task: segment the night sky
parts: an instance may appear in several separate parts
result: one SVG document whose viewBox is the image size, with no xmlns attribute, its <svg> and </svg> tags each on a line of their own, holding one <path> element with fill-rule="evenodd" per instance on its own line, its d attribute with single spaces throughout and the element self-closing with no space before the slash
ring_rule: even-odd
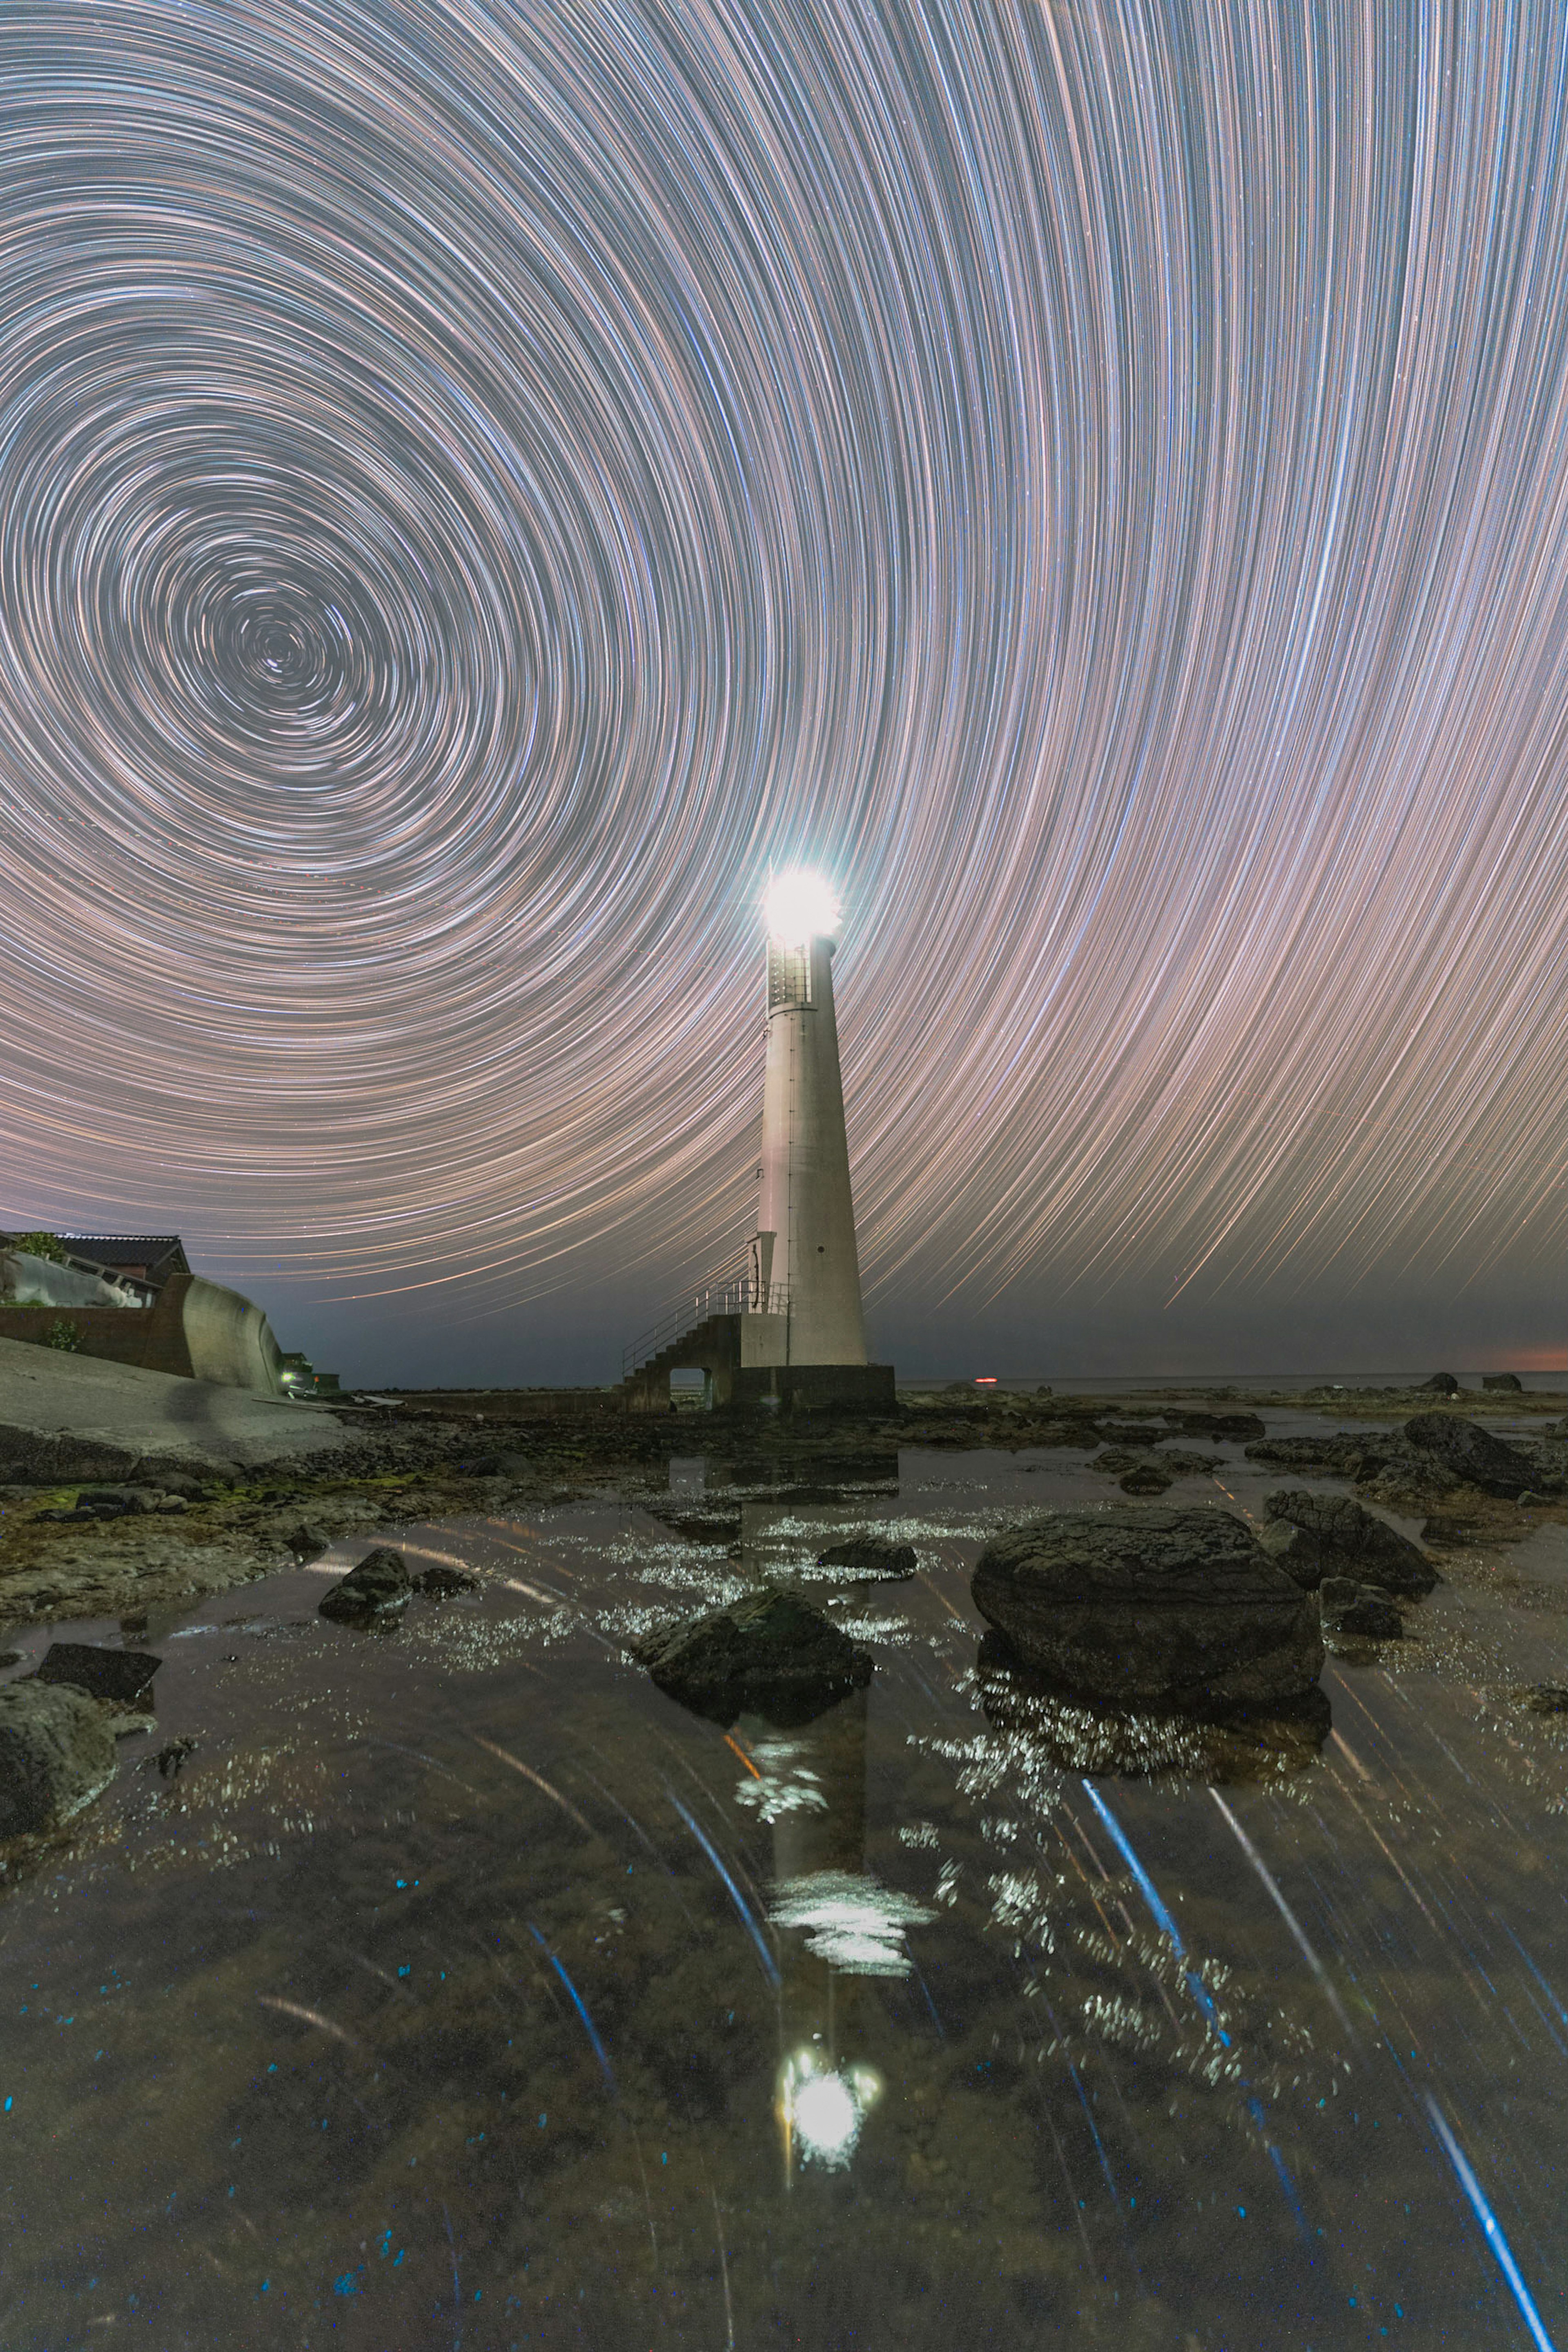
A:
<svg viewBox="0 0 1568 2352">
<path fill-rule="evenodd" d="M 819 865 L 846 906 L 837 985 L 873 1342 L 912 1371 L 1360 1369 L 1562 1363 L 1568 743 L 1568 11 L 1560 0 L 1091 0 L 348 5 L 13 4 L 0 42 L 0 1223 L 182 1232 L 199 1266 L 253 1291 L 289 1344 L 361 1380 L 614 1377 L 622 1343 L 750 1229 L 761 1080 L 760 896 L 770 865 Z"/>
</svg>

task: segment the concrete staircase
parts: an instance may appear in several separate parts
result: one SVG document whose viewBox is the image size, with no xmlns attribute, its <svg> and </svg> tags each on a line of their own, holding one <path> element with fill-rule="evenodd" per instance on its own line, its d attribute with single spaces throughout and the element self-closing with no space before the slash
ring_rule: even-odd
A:
<svg viewBox="0 0 1568 2352">
<path fill-rule="evenodd" d="M 718 1365 L 734 1365 L 739 1355 L 737 1312 L 732 1310 L 709 1313 L 659 1346 L 655 1352 L 630 1370 L 612 1393 L 625 1401 L 626 1409 L 648 1411 L 667 1404 L 669 1374 L 675 1370 L 702 1369 L 711 1381 Z"/>
</svg>

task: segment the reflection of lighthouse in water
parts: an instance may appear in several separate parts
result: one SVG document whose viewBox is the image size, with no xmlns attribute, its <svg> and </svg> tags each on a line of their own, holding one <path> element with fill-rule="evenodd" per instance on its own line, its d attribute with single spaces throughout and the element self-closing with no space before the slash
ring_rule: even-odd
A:
<svg viewBox="0 0 1568 2352">
<path fill-rule="evenodd" d="M 737 1795 L 771 1828 L 774 1879 L 768 1913 L 780 1937 L 779 2110 L 789 2177 L 799 2162 L 841 2169 L 852 2158 L 865 2116 L 882 2090 L 880 2076 L 856 2053 L 860 1981 L 869 1976 L 904 1976 L 910 1969 L 903 1931 L 935 1916 L 870 1877 L 864 1869 L 867 1691 L 862 1688 L 806 1727 L 785 1728 L 743 1715 L 736 1732 L 754 1768 Z"/>
</svg>

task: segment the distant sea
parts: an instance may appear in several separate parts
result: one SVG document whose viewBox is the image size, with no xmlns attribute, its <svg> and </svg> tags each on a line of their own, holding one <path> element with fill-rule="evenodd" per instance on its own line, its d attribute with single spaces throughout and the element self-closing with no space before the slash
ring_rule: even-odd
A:
<svg viewBox="0 0 1568 2352">
<path fill-rule="evenodd" d="M 1348 1390 L 1414 1389 L 1433 1376 L 1434 1366 L 1416 1370 L 1370 1372 L 1312 1372 L 1186 1375 L 1152 1373 L 1131 1378 L 1048 1372 L 1024 1377 L 998 1377 L 992 1385 L 1002 1391 L 1028 1392 L 1046 1384 L 1063 1393 L 1134 1393 L 1152 1390 L 1206 1392 L 1223 1388 L 1244 1392 L 1296 1391 L 1342 1386 Z M 1519 1373 L 1526 1392 L 1568 1394 L 1568 1369 Z M 899 1370 L 898 1387 L 902 1390 L 939 1388 L 956 1381 L 972 1381 L 977 1376 L 967 1373 L 910 1374 Z M 1465 1391 L 1481 1391 L 1483 1374 L 1454 1372 Z"/>
</svg>

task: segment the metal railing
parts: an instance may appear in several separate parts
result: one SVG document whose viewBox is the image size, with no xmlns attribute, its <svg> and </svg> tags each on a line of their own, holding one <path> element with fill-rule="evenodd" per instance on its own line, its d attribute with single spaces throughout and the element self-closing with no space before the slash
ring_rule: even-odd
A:
<svg viewBox="0 0 1568 2352">
<path fill-rule="evenodd" d="M 789 1314 L 789 1286 L 778 1283 L 758 1284 L 750 1269 L 748 1259 L 744 1258 L 737 1265 L 724 1269 L 709 1284 L 685 1296 L 622 1351 L 622 1377 L 627 1379 L 667 1346 L 672 1346 L 713 1316 L 745 1313 Z"/>
</svg>

